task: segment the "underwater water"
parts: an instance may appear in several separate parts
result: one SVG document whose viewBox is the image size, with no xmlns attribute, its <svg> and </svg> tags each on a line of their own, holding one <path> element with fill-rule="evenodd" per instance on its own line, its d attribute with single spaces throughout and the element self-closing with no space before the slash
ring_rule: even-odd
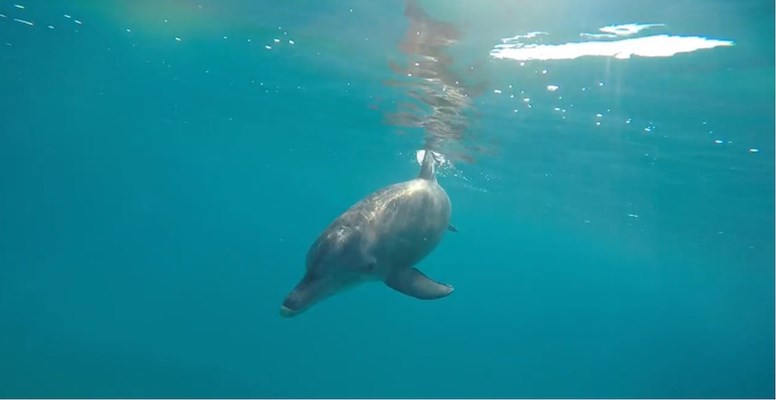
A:
<svg viewBox="0 0 776 400">
<path fill-rule="evenodd" d="M 408 13 L 404 0 L 323 2 L 180 0 L 128 1 L 0 0 L 0 397 L 774 397 L 774 4 L 770 1 L 472 1 L 420 1 L 424 13 Z M 423 302 L 373 282 L 333 296 L 293 319 L 279 317 L 279 305 L 304 273 L 306 252 L 319 233 L 345 209 L 374 190 L 418 175 L 417 151 L 429 145 L 447 158 L 437 177 L 452 201 L 452 222 L 456 227 L 418 267 L 431 277 L 455 286 L 452 296 Z M 391 65 L 412 66 L 414 56 L 429 61 L 414 75 Z M 443 51 L 422 40 L 448 38 Z M 445 78 L 423 81 L 424 72 Z"/>
</svg>

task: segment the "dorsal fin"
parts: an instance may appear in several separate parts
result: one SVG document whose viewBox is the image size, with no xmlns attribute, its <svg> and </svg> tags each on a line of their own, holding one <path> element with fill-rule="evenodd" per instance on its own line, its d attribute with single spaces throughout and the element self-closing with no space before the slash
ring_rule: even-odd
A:
<svg viewBox="0 0 776 400">
<path fill-rule="evenodd" d="M 431 180 L 435 181 L 435 159 L 433 155 L 433 151 L 429 150 L 425 150 L 425 152 L 420 171 L 418 175 L 419 179 Z"/>
</svg>

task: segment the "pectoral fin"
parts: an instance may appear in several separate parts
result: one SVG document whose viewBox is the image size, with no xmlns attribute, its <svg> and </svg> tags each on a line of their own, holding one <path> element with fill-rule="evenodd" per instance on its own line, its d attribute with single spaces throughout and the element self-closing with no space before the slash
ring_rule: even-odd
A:
<svg viewBox="0 0 776 400">
<path fill-rule="evenodd" d="M 448 230 L 454 232 L 458 232 L 458 230 L 455 226 L 451 225 L 449 225 L 448 228 Z"/>
<path fill-rule="evenodd" d="M 432 280 L 416 268 L 412 268 L 404 269 L 387 277 L 385 280 L 386 285 L 397 291 L 412 297 L 424 300 L 438 299 L 451 294 L 454 290 L 452 286 Z"/>
</svg>

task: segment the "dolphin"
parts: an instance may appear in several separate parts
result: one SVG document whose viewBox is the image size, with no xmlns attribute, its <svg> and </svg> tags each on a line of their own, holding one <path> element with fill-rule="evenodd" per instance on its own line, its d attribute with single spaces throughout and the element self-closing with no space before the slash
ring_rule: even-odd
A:
<svg viewBox="0 0 776 400">
<path fill-rule="evenodd" d="M 419 299 L 428 300 L 446 297 L 454 291 L 451 285 L 433 280 L 414 266 L 429 254 L 440 242 L 447 231 L 458 231 L 450 223 L 451 205 L 448 195 L 436 180 L 434 152 L 426 149 L 417 178 L 388 186 L 374 192 L 352 206 L 332 222 L 320 235 L 310 247 L 306 256 L 306 270 L 302 278 L 284 300 L 280 308 L 280 314 L 284 317 L 296 316 L 328 297 L 367 282 L 382 281 L 389 287 L 401 293 Z"/>
</svg>

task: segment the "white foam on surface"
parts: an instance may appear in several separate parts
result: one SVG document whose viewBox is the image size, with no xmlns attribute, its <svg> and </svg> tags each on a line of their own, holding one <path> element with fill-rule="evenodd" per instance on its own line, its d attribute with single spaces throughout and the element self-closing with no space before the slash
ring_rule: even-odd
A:
<svg viewBox="0 0 776 400">
<path fill-rule="evenodd" d="M 722 46 L 733 46 L 733 41 L 712 39 L 696 36 L 681 36 L 661 34 L 650 36 L 609 41 L 596 41 L 574 42 L 555 45 L 536 45 L 517 43 L 506 45 L 497 45 L 489 54 L 495 59 L 509 59 L 522 61 L 535 60 L 569 60 L 587 56 L 612 57 L 619 59 L 627 59 L 633 56 L 650 57 L 669 57 L 681 53 L 685 53 Z"/>
</svg>

